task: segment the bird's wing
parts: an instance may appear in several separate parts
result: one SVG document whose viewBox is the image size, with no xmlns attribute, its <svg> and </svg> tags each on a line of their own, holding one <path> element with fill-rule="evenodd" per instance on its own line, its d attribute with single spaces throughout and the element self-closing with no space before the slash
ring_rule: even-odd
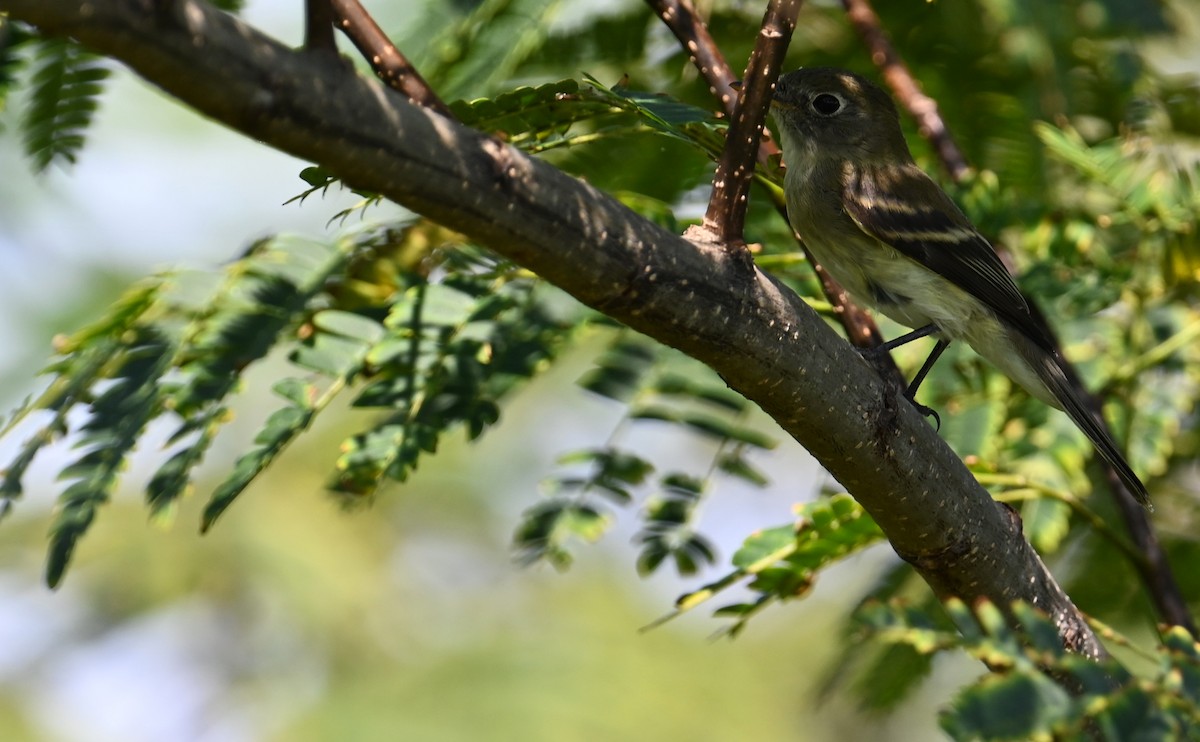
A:
<svg viewBox="0 0 1200 742">
<path fill-rule="evenodd" d="M 842 203 L 846 212 L 863 231 L 945 278 L 982 302 L 1037 344 L 1052 351 L 1057 345 L 1046 327 L 1032 316 L 1027 302 L 990 244 L 973 226 L 941 188 L 916 166 L 908 167 L 849 171 L 844 174 Z"/>
</svg>

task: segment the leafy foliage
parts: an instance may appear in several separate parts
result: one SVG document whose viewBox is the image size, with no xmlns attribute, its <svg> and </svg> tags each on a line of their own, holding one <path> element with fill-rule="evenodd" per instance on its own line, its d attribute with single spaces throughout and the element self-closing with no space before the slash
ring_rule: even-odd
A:
<svg viewBox="0 0 1200 742">
<path fill-rule="evenodd" d="M 982 602 L 972 610 L 960 601 L 949 601 L 946 606 L 954 628 L 933 625 L 923 611 L 913 611 L 899 604 L 871 603 L 861 607 L 857 618 L 866 629 L 883 641 L 907 646 L 924 655 L 959 649 L 987 664 L 992 671 L 961 692 L 940 719 L 944 730 L 955 740 L 1104 739 L 1191 739 L 1200 731 L 1200 645 L 1181 628 L 1169 629 L 1155 657 L 1155 675 L 1141 680 L 1112 658 L 1096 662 L 1063 650 L 1052 620 L 1026 604 L 1015 604 L 1011 608 L 1023 627 L 1019 633 L 1010 629 L 997 606 Z M 1108 630 L 1109 639 L 1121 639 Z"/>
<path fill-rule="evenodd" d="M 4 110 L 9 91 L 17 84 L 17 75 L 24 66 L 25 58 L 21 53 L 22 47 L 33 39 L 34 35 L 29 29 L 6 18 L 0 18 L 0 111 Z"/>
<path fill-rule="evenodd" d="M 84 454 L 62 471 L 67 485 L 52 533 L 47 579 L 52 586 L 60 581 L 76 543 L 93 521 L 98 507 L 109 499 L 123 467 L 147 425 L 158 418 L 175 422 L 168 444 L 175 449 L 148 481 L 147 502 L 154 517 L 167 518 L 229 416 L 229 399 L 238 391 L 246 368 L 265 359 L 278 345 L 288 348 L 288 360 L 304 377 L 286 376 L 272 387 L 287 404 L 272 413 L 248 451 L 213 493 L 202 518 L 205 530 L 233 501 L 343 390 L 362 382 L 355 405 L 383 410 L 383 419 L 345 442 L 335 478 L 335 489 L 357 496 L 373 492 L 385 477 L 402 481 L 444 432 L 461 424 L 473 438 L 499 418 L 496 400 L 542 368 L 571 324 L 558 319 L 541 298 L 551 292 L 511 266 L 458 242 L 442 243 L 429 238 L 447 234 L 418 225 L 370 231 L 329 244 L 288 237 L 261 240 L 220 275 L 171 271 L 132 289 L 103 319 L 58 343 L 60 357 L 47 371 L 56 375 L 48 390 L 17 413 L 9 427 L 20 425 L 34 411 L 45 410 L 50 418 L 35 430 L 0 482 L 0 492 L 8 503 L 21 494 L 24 473 L 44 446 L 66 436 Z M 393 290 L 382 295 L 356 291 L 353 276 L 380 270 L 388 265 Z M 451 271 L 438 283 L 403 260 L 425 260 Z M 83 423 L 74 423 L 76 410 L 87 413 Z"/>
<path fill-rule="evenodd" d="M 750 451 L 772 449 L 776 441 L 739 422 L 749 403 L 723 386 L 679 372 L 683 359 L 623 330 L 579 384 L 585 389 L 626 406 L 625 414 L 604 448 L 578 450 L 559 457 L 559 466 L 572 467 L 545 480 L 548 499 L 527 511 L 513 538 L 521 561 L 545 560 L 561 568 L 571 564 L 567 543 L 573 536 L 589 542 L 599 539 L 613 521 L 608 505 L 627 506 L 634 501 L 633 488 L 643 485 L 656 469 L 649 461 L 616 445 L 623 433 L 634 424 L 665 423 L 711 440 L 717 446 L 708 471 L 702 476 L 669 470 L 657 479 L 656 492 L 645 501 L 642 529 L 634 539 L 642 546 L 637 568 L 642 575 L 653 572 L 669 557 L 680 574 L 691 575 L 717 558 L 712 545 L 695 527 L 703 501 L 719 473 L 739 478 L 761 487 L 767 479 L 745 458 Z"/>
<path fill-rule="evenodd" d="M 484 98 L 468 101 L 459 100 L 450 104 L 451 110 L 464 124 L 503 136 L 510 144 L 532 153 L 543 152 L 553 148 L 577 143 L 578 138 L 567 136 L 575 123 L 594 119 L 611 113 L 612 109 L 602 101 L 592 100 L 580 95 L 581 88 L 575 79 L 566 79 L 534 87 L 520 87 L 492 98 Z"/>
<path fill-rule="evenodd" d="M 573 326 L 541 299 L 549 290 L 514 267 L 483 252 L 463 251 L 450 255 L 444 265 L 452 271 L 441 284 L 416 283 L 390 306 L 381 340 L 370 347 L 363 359 L 370 370 L 369 381 L 353 404 L 389 411 L 376 426 L 344 442 L 334 486 L 337 491 L 356 496 L 373 493 L 385 476 L 403 482 L 425 452 L 433 453 L 444 430 L 461 423 L 472 440 L 500 418 L 498 402 L 519 380 L 533 376 L 553 358 L 558 345 Z"/>
<path fill-rule="evenodd" d="M 869 515 L 848 495 L 836 495 L 798 506 L 796 523 L 761 530 L 750 536 L 732 559 L 735 570 L 715 581 L 680 597 L 676 602 L 676 611 L 665 617 L 664 621 L 691 610 L 747 579 L 746 587 L 754 596 L 752 600 L 729 604 L 717 609 L 716 615 L 734 619 L 726 631 L 731 636 L 741 633 L 749 620 L 771 604 L 804 596 L 809 592 L 821 570 L 880 541 L 884 536 Z"/>
<path fill-rule="evenodd" d="M 522 64 L 537 51 L 546 38 L 546 24 L 558 10 L 559 0 L 485 0 L 470 6 L 469 12 L 439 18 L 440 33 L 416 35 L 408 39 L 407 45 L 430 84 L 446 98 L 462 97 L 475 91 L 492 89 L 503 81 L 513 78 Z M 446 9 L 439 7 L 438 12 L 447 13 Z"/>
<path fill-rule="evenodd" d="M 73 163 L 84 142 L 85 133 L 98 106 L 98 100 L 110 71 L 101 60 L 71 41 L 47 38 L 36 41 L 33 57 L 31 100 L 22 122 L 26 150 L 37 170 L 43 170 L 56 160 Z"/>
</svg>

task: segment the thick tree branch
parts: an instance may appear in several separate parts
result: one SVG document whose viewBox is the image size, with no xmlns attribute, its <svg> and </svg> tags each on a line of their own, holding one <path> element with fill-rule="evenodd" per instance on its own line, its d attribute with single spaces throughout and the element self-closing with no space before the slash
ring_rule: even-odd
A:
<svg viewBox="0 0 1200 742">
<path fill-rule="evenodd" d="M 145 0 L 0 0 L 0 8 L 52 35 L 70 35 L 97 52 L 111 56 L 198 111 L 272 147 L 322 165 L 354 187 L 374 191 L 484 243 L 595 308 L 706 363 L 810 450 L 874 517 L 900 555 L 913 564 L 940 597 L 987 598 L 1004 607 L 1021 598 L 1050 614 L 1066 647 L 1095 658 L 1105 650 L 1025 540 L 1015 513 L 994 501 L 917 412 L 888 386 L 803 302 L 764 273 L 748 271 L 738 259 L 716 245 L 690 243 L 640 217 L 601 192 L 501 142 L 418 107 L 346 68 L 287 48 L 199 0 L 181 0 L 171 23 L 149 12 Z"/>
</svg>

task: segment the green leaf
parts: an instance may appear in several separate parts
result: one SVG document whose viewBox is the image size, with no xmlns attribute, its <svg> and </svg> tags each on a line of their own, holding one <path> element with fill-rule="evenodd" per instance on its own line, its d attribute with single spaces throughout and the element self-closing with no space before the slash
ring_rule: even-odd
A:
<svg viewBox="0 0 1200 742">
<path fill-rule="evenodd" d="M 1043 497 L 1031 500 L 1022 507 L 1022 519 L 1026 536 L 1037 549 L 1044 553 L 1051 553 L 1056 550 L 1069 531 L 1071 511 L 1067 503 Z M 1024 457 L 1015 467 L 1023 475 L 1040 484 L 1065 491 L 1072 491 L 1072 483 L 1065 480 L 1064 469 L 1044 453 Z M 1080 462 L 1075 471 L 1082 471 L 1082 460 Z M 1076 451 L 1080 451 L 1077 444 Z"/>
<path fill-rule="evenodd" d="M 909 644 L 890 644 L 881 648 L 860 674 L 853 688 L 862 707 L 868 711 L 879 712 L 894 709 L 903 701 L 933 672 L 933 658 L 931 653 L 919 651 Z"/>
<path fill-rule="evenodd" d="M 59 478 L 71 481 L 59 497 L 59 510 L 51 529 L 46 578 L 50 587 L 58 587 L 78 542 L 93 523 L 98 508 L 108 501 L 128 457 L 144 428 L 157 411 L 158 396 L 156 382 L 169 364 L 172 348 L 161 335 L 146 328 L 130 341 L 112 382 L 90 405 L 91 418 L 82 426 L 76 448 L 86 449 L 83 455 L 62 470 Z"/>
<path fill-rule="evenodd" d="M 273 392 L 284 399 L 290 402 L 296 407 L 304 409 L 315 409 L 319 391 L 316 385 L 308 381 L 294 378 L 285 378 L 275 383 L 272 387 Z"/>
<path fill-rule="evenodd" d="M 702 413 L 684 410 L 675 410 L 659 405 L 643 405 L 632 409 L 629 414 L 631 419 L 642 420 L 657 420 L 682 424 L 694 431 L 721 441 L 731 441 L 768 450 L 775 447 L 776 441 L 771 437 L 754 430 L 738 425 L 731 421 Z"/>
<path fill-rule="evenodd" d="M 429 324 L 447 326 L 456 326 L 464 324 L 476 309 L 478 301 L 476 297 L 446 285 L 434 284 L 423 286 L 417 290 L 421 293 L 420 304 L 420 315 L 421 321 Z"/>
<path fill-rule="evenodd" d="M 741 547 L 733 554 L 732 561 L 733 565 L 744 570 L 750 569 L 764 558 L 768 558 L 794 546 L 796 539 L 796 528 L 792 525 L 785 525 L 759 531 L 747 538 Z"/>
<path fill-rule="evenodd" d="M 307 183 L 315 188 L 322 188 L 334 182 L 335 178 L 331 173 L 322 167 L 318 166 L 309 166 L 301 170 L 299 177 Z"/>
<path fill-rule="evenodd" d="M 316 313 L 312 320 L 314 327 L 319 331 L 359 341 L 364 344 L 377 342 L 384 336 L 384 328 L 374 319 L 350 312 L 335 310 L 327 310 Z"/>
<path fill-rule="evenodd" d="M 1048 554 L 1056 551 L 1069 532 L 1071 509 L 1065 502 L 1048 498 L 1037 498 L 1025 504 L 1022 508 L 1022 520 L 1026 536 L 1034 547 L 1041 553 Z"/>
<path fill-rule="evenodd" d="M 641 386 L 645 377 L 658 359 L 657 347 L 649 344 L 643 340 L 622 334 L 616 340 L 598 360 L 596 367 L 584 375 L 578 383 L 587 390 L 616 401 L 626 402 L 637 393 Z"/>
<path fill-rule="evenodd" d="M 589 463 L 595 466 L 596 476 L 619 481 L 632 485 L 641 484 L 654 469 L 653 465 L 639 456 L 612 448 L 600 448 L 598 449 L 584 449 L 561 455 L 557 460 L 558 464 L 566 466 L 583 463 Z"/>
<path fill-rule="evenodd" d="M 666 95 L 658 95 L 616 86 L 610 89 L 589 75 L 585 75 L 586 80 L 599 94 L 602 98 L 637 115 L 642 121 L 659 132 L 686 142 L 699 148 L 715 159 L 724 150 L 724 133 L 728 123 L 714 116 L 712 112 L 673 99 Z"/>
<path fill-rule="evenodd" d="M 84 142 L 84 135 L 92 120 L 104 82 L 111 73 L 99 58 L 88 53 L 72 41 L 55 38 L 38 39 L 34 55 L 31 99 L 22 121 L 26 153 L 32 158 L 35 170 L 42 171 L 53 162 L 74 162 Z"/>
<path fill-rule="evenodd" d="M 9 92 L 15 87 L 17 77 L 27 62 L 27 58 L 22 52 L 37 37 L 30 29 L 7 18 L 0 18 L 0 111 L 5 110 Z"/>
<path fill-rule="evenodd" d="M 506 79 L 540 46 L 547 34 L 549 16 L 557 3 L 552 0 L 484 0 L 471 6 L 473 10 L 459 21 L 445 24 L 443 31 L 430 38 L 413 40 L 427 47 L 416 64 L 432 87 L 448 98 L 487 92 L 499 81 Z"/>
<path fill-rule="evenodd" d="M 723 385 L 719 386 L 703 382 L 693 377 L 675 373 L 666 373 L 655 380 L 651 389 L 659 394 L 677 396 L 689 399 L 697 399 L 731 412 L 743 412 L 748 406 L 745 398 Z"/>
<path fill-rule="evenodd" d="M 564 548 L 566 541 L 573 536 L 591 542 L 599 540 L 611 525 L 611 517 L 592 505 L 569 499 L 556 498 L 540 503 L 526 511 L 513 537 L 513 543 L 520 561 L 527 564 L 545 560 L 559 568 L 568 567 L 571 561 L 570 553 Z"/>
<path fill-rule="evenodd" d="M 508 143 L 530 152 L 538 152 L 573 143 L 570 133 L 576 124 L 611 116 L 615 109 L 609 103 L 587 96 L 579 96 L 580 86 L 575 80 L 567 79 L 532 87 L 519 87 L 505 92 L 493 98 L 480 98 L 470 101 L 455 101 L 449 104 L 450 108 L 465 125 L 503 136 Z"/>
<path fill-rule="evenodd" d="M 751 465 L 739 451 L 721 454 L 717 462 L 718 468 L 725 473 L 756 486 L 765 488 L 770 484 L 770 480 L 758 469 Z"/>
<path fill-rule="evenodd" d="M 237 497 L 275 458 L 292 439 L 311 422 L 313 413 L 310 409 L 289 406 L 275 411 L 255 439 L 256 448 L 238 459 L 231 474 L 215 489 L 202 515 L 201 532 L 206 533 Z"/>
<path fill-rule="evenodd" d="M 941 718 L 942 728 L 956 740 L 990 739 L 997 740 L 1027 740 L 1054 736 L 1054 729 L 1072 715 L 1072 706 L 1069 694 L 1050 679 L 1038 674 L 1011 674 L 1006 676 L 989 676 L 961 693 L 955 701 L 953 709 L 944 713 Z"/>
</svg>

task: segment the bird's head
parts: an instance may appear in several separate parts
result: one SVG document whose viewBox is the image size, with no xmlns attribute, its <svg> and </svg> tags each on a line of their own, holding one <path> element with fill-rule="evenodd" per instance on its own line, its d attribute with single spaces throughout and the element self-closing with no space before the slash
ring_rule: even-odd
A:
<svg viewBox="0 0 1200 742">
<path fill-rule="evenodd" d="M 780 76 L 777 83 L 771 106 L 786 155 L 805 159 L 827 157 L 860 161 L 864 159 L 884 160 L 909 157 L 909 152 L 900 127 L 898 113 L 890 97 L 879 87 L 857 74 L 837 68 L 803 68 Z"/>
</svg>

